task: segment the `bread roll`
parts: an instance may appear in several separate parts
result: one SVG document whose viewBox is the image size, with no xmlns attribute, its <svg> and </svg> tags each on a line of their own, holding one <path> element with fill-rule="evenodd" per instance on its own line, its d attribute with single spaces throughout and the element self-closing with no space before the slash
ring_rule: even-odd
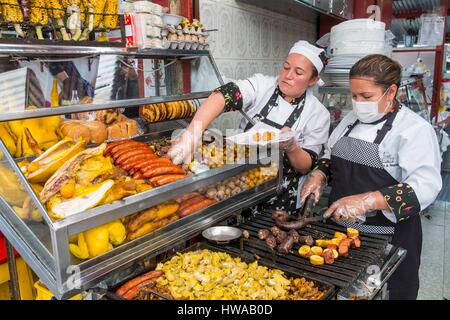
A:
<svg viewBox="0 0 450 320">
<path fill-rule="evenodd" d="M 127 133 L 129 137 L 135 136 L 136 135 L 138 130 L 137 129 L 137 123 L 136 121 L 132 119 L 128 119 L 128 121 L 126 121 L 127 129 Z"/>
<path fill-rule="evenodd" d="M 91 121 L 87 121 L 82 124 L 87 127 L 89 129 L 90 133 L 90 142 L 93 143 L 100 143 L 104 142 L 107 138 L 107 132 L 106 125 L 103 123 L 99 121 L 95 120 Z"/>
<path fill-rule="evenodd" d="M 66 121 L 61 127 L 61 132 L 64 138 L 65 137 L 69 137 L 73 139 L 74 141 L 78 141 L 80 138 L 84 139 L 85 143 L 89 143 L 91 140 L 90 130 L 85 126 L 79 122 L 77 121 Z"/>
</svg>

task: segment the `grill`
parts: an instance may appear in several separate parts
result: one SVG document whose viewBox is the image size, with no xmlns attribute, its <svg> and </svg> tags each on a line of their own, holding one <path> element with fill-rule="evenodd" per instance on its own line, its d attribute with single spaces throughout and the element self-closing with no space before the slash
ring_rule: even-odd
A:
<svg viewBox="0 0 450 320">
<path fill-rule="evenodd" d="M 260 213 L 247 219 L 238 226 L 243 230 L 247 230 L 250 234 L 250 238 L 239 242 L 231 243 L 223 248 L 238 255 L 243 253 L 252 254 L 259 260 L 272 266 L 294 271 L 308 278 L 316 279 L 325 283 L 332 284 L 340 288 L 346 288 L 355 282 L 360 275 L 366 272 L 367 268 L 371 265 L 375 265 L 382 266 L 386 258 L 386 249 L 389 248 L 392 253 L 396 248 L 390 248 L 389 241 L 389 237 L 369 234 L 360 234 L 361 245 L 360 249 L 350 249 L 348 257 L 340 257 L 331 265 L 314 266 L 310 264 L 309 260 L 301 257 L 298 254 L 299 245 L 294 245 L 290 254 L 281 254 L 267 246 L 265 241 L 259 240 L 257 232 L 261 229 L 269 229 L 275 225 L 273 220 L 269 213 Z M 340 231 L 345 233 L 346 228 L 322 223 L 313 223 L 298 231 L 299 234 L 304 236 L 310 235 L 315 239 L 331 239 L 336 231 Z"/>
</svg>

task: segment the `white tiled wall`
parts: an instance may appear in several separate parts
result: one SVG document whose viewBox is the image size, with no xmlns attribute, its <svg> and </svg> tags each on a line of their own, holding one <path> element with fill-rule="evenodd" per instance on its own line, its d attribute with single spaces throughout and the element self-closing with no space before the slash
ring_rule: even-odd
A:
<svg viewBox="0 0 450 320">
<path fill-rule="evenodd" d="M 210 43 L 213 56 L 223 76 L 233 79 L 244 79 L 256 73 L 262 73 L 268 75 L 277 75 L 282 62 L 294 42 L 301 40 L 316 41 L 317 35 L 317 15 L 308 10 L 301 11 L 297 19 L 231 0 L 200 0 L 200 19 L 208 29 L 219 29 L 219 31 L 211 32 Z"/>
</svg>

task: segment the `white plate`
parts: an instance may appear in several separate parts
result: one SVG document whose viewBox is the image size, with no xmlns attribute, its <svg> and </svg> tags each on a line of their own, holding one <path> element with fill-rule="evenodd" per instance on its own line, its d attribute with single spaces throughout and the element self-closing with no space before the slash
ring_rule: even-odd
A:
<svg viewBox="0 0 450 320">
<path fill-rule="evenodd" d="M 231 141 L 239 145 L 250 145 L 248 146 L 274 144 L 281 142 L 287 141 L 296 136 L 294 132 L 280 134 L 281 132 L 280 130 L 264 123 L 259 122 L 253 127 L 249 131 L 226 138 L 226 139 Z M 275 136 L 273 140 L 267 141 L 257 141 L 253 138 L 256 133 L 262 135 L 266 132 L 274 132 Z"/>
</svg>

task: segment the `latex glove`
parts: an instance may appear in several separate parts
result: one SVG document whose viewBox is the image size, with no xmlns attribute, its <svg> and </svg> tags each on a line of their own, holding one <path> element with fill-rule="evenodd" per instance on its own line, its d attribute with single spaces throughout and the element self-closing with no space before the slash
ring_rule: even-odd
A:
<svg viewBox="0 0 450 320">
<path fill-rule="evenodd" d="M 366 213 L 377 209 L 377 202 L 375 194 L 373 192 L 369 192 L 363 194 L 355 195 L 342 198 L 334 202 L 327 210 L 324 214 L 324 217 L 328 217 L 333 216 L 336 221 L 342 219 L 349 222 L 354 223 L 358 220 L 362 220 Z"/>
<path fill-rule="evenodd" d="M 280 151 L 283 151 L 287 153 L 292 152 L 298 145 L 298 143 L 295 137 L 294 137 L 287 141 L 280 142 L 279 147 Z M 287 127 L 283 127 L 280 132 L 280 135 L 287 134 L 292 134 L 292 130 L 291 129 Z"/>
<path fill-rule="evenodd" d="M 313 170 L 305 182 L 301 190 L 300 195 L 300 201 L 302 205 L 307 197 L 312 194 L 314 195 L 314 204 L 316 204 L 319 200 L 324 187 L 326 183 L 326 175 L 322 171 L 318 170 Z"/>
<path fill-rule="evenodd" d="M 167 154 L 168 157 L 172 160 L 175 165 L 178 165 L 183 163 L 187 164 L 191 162 L 193 155 L 195 146 L 195 142 L 193 136 L 189 131 L 185 131 L 180 137 L 173 141 L 172 145 Z"/>
</svg>

